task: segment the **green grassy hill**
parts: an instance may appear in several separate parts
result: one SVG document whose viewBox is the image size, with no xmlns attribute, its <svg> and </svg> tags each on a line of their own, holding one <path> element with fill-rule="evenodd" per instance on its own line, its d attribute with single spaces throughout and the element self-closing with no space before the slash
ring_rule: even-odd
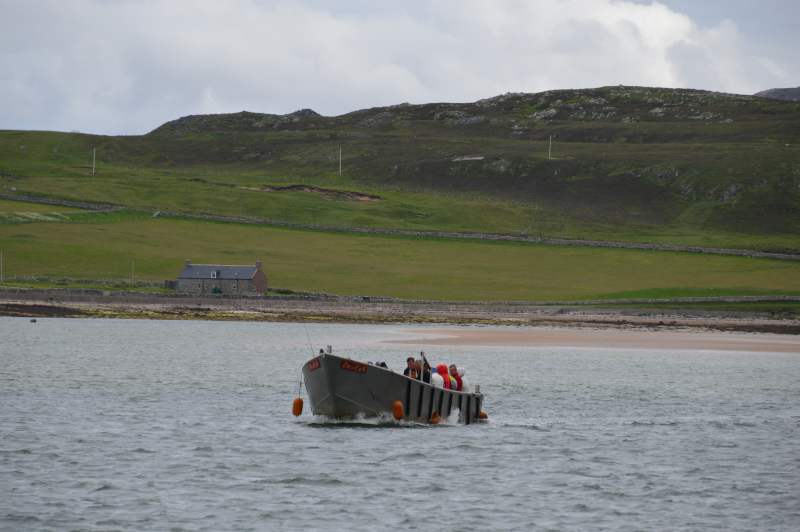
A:
<svg viewBox="0 0 800 532">
<path fill-rule="evenodd" d="M 553 236 L 655 241 L 769 249 L 800 250 L 800 104 L 753 97 L 691 90 L 608 87 L 599 89 L 551 91 L 538 94 L 510 94 L 466 104 L 402 105 L 358 111 L 337 117 L 323 117 L 308 109 L 282 116 L 252 113 L 191 116 L 172 121 L 143 136 L 109 137 L 64 133 L 7 131 L 0 134 L 0 189 L 166 210 L 202 211 L 328 225 L 525 233 Z M 332 195 L 288 185 L 300 184 L 361 193 L 368 196 Z M 90 176 L 91 147 L 97 147 L 98 174 Z M 343 176 L 338 175 L 339 147 L 343 155 Z"/>
<path fill-rule="evenodd" d="M 146 135 L 118 137 L 56 132 L 0 131 L 0 193 L 112 204 L 129 209 L 118 213 L 77 212 L 58 207 L 33 208 L 14 202 L 0 202 L 0 246 L 15 256 L 17 273 L 93 278 L 119 274 L 138 249 L 153 246 L 141 268 L 143 278 L 168 278 L 172 262 L 191 257 L 200 262 L 226 258 L 202 243 L 202 233 L 238 235 L 236 225 L 198 222 L 196 241 L 184 230 L 187 243 L 174 258 L 166 247 L 169 224 L 144 223 L 154 211 L 215 214 L 318 226 L 481 232 L 735 248 L 800 253 L 800 103 L 702 91 L 618 86 L 527 94 L 507 94 L 472 103 L 400 104 L 327 118 L 307 109 L 281 116 L 253 113 L 189 116 L 166 123 Z M 553 261 L 502 252 L 505 262 L 487 261 L 476 274 L 485 284 L 426 285 L 416 267 L 429 250 L 407 254 L 414 266 L 404 266 L 401 239 L 375 237 L 388 260 L 370 263 L 375 279 L 359 273 L 353 286 L 315 270 L 298 268 L 292 261 L 305 260 L 298 249 L 288 261 L 286 288 L 348 293 L 488 299 L 597 296 L 634 291 L 722 290 L 726 293 L 773 293 L 798 289 L 795 270 L 762 268 L 748 278 L 748 261 L 732 261 L 730 273 L 740 267 L 744 277 L 671 276 L 635 254 L 613 255 L 640 267 L 634 284 L 611 283 L 615 268 L 600 268 L 611 276 L 601 282 L 560 277 L 555 273 L 575 260 L 593 260 L 603 254 L 578 258 L 568 253 Z M 102 243 L 98 235 L 113 233 L 134 218 L 129 241 L 140 244 L 105 254 L 96 244 L 80 244 L 80 234 Z M 332 248 L 318 243 L 308 248 L 329 254 L 342 270 L 327 275 L 353 275 L 352 258 L 334 255 L 356 236 L 338 235 L 345 240 Z M 452 257 L 495 256 L 501 248 L 475 243 L 439 243 L 442 249 L 454 245 Z M 247 237 L 241 244 L 230 242 L 230 260 L 266 254 Z M 518 279 L 524 269 L 563 284 L 548 288 Z M 380 290 L 382 276 L 396 276 L 395 267 L 415 272 Z M 39 262 L 47 250 L 59 250 L 65 267 Z M 50 234 L 72 235 L 69 246 L 44 238 Z M 312 232 L 309 241 L 336 240 L 331 234 Z M 680 271 L 706 271 L 702 260 Z M 97 152 L 97 172 L 91 174 L 92 148 Z M 68 259 L 71 253 L 93 258 L 88 262 Z M 492 275 L 491 265 L 514 274 Z"/>
</svg>

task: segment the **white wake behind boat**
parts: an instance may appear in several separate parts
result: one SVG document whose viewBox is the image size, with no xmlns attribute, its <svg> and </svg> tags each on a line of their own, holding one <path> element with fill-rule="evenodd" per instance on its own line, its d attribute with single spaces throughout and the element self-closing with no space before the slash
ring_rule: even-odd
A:
<svg viewBox="0 0 800 532">
<path fill-rule="evenodd" d="M 483 396 L 477 387 L 475 392 L 461 392 L 436 386 L 395 372 L 383 367 L 336 356 L 328 352 L 315 357 L 304 364 L 302 371 L 311 410 L 314 415 L 322 415 L 334 418 L 353 418 L 362 415 L 367 417 L 389 415 L 399 419 L 421 422 L 436 422 L 439 418 L 446 419 L 457 411 L 459 422 L 469 424 L 486 418 L 482 411 Z"/>
</svg>

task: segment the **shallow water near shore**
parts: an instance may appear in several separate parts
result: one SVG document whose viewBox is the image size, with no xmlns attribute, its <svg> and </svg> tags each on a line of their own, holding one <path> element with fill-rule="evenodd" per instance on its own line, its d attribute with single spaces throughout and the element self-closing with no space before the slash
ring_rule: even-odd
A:
<svg viewBox="0 0 800 532">
<path fill-rule="evenodd" d="M 420 327 L 228 322 L 44 319 L 0 318 L 0 530 L 373 530 L 377 529 L 500 530 L 673 530 L 677 529 L 796 530 L 800 525 L 800 356 L 791 353 L 484 346 L 406 345 L 386 342 L 418 337 Z M 361 360 L 384 361 L 399 371 L 406 356 L 424 348 L 431 362 L 454 362 L 467 368 L 467 377 L 481 385 L 491 422 L 471 426 L 397 424 L 388 419 L 342 422 L 289 414 L 304 361 L 327 343 L 338 353 Z"/>
</svg>

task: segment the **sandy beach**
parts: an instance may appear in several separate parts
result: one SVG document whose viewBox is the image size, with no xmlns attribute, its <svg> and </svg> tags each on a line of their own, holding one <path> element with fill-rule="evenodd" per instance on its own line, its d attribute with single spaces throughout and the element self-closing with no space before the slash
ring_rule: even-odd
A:
<svg viewBox="0 0 800 532">
<path fill-rule="evenodd" d="M 140 294 L 113 295 L 77 293 L 53 290 L 0 291 L 0 316 L 39 318 L 55 317 L 290 322 L 416 324 L 422 327 L 405 329 L 409 338 L 402 343 L 440 345 L 486 345 L 555 346 L 657 349 L 662 348 L 676 349 L 800 353 L 800 320 L 793 318 L 782 319 L 762 314 L 701 312 L 690 310 L 641 311 L 634 309 L 567 308 L 529 304 L 501 303 L 484 304 L 423 301 L 313 300 L 282 298 L 242 299 L 169 297 Z M 462 328 L 445 329 L 440 326 L 462 324 Z"/>
<path fill-rule="evenodd" d="M 516 328 L 508 327 L 467 327 L 458 329 L 408 329 L 409 339 L 390 341 L 394 343 L 421 345 L 532 346 L 637 349 L 665 349 L 787 353 L 800 353 L 800 336 L 763 333 L 726 332 L 702 330 L 676 331 L 658 330 L 651 331 L 620 329 L 589 329 L 585 328 L 529 327 Z"/>
</svg>

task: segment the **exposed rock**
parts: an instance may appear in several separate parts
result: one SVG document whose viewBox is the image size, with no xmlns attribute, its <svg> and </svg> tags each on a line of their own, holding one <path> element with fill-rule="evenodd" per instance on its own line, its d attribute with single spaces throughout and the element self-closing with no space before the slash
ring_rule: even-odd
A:
<svg viewBox="0 0 800 532">
<path fill-rule="evenodd" d="M 479 116 L 467 116 L 451 121 L 455 125 L 473 125 L 482 123 L 487 121 L 486 117 L 478 115 Z"/>
<path fill-rule="evenodd" d="M 464 111 L 458 110 L 445 110 L 434 113 L 433 119 L 437 121 L 443 121 L 449 125 L 472 125 L 481 123 L 486 121 L 486 117 L 478 115 L 472 115 Z"/>
<path fill-rule="evenodd" d="M 488 98 L 479 100 L 475 104 L 482 107 L 495 107 L 508 102 L 515 99 L 526 96 L 530 96 L 530 93 L 509 92 L 504 94 L 493 97 Z"/>
<path fill-rule="evenodd" d="M 536 112 L 530 115 L 530 119 L 531 118 L 538 121 L 546 120 L 550 119 L 554 117 L 558 114 L 558 110 L 554 108 L 550 108 L 540 111 Z"/>
<path fill-rule="evenodd" d="M 683 182 L 678 185 L 678 191 L 680 196 L 685 199 L 692 201 L 697 200 L 697 196 L 694 183 L 688 182 Z"/>
<path fill-rule="evenodd" d="M 434 113 L 433 119 L 438 121 L 439 120 L 458 119 L 463 118 L 469 116 L 469 114 L 463 111 L 457 110 L 445 110 Z"/>
<path fill-rule="evenodd" d="M 713 119 L 718 116 L 708 111 L 704 112 L 703 112 L 696 115 L 690 116 L 687 118 L 694 120 L 709 120 Z"/>
<path fill-rule="evenodd" d="M 298 118 L 296 119 L 309 118 L 316 118 L 321 116 L 320 114 L 311 109 L 304 108 L 285 115 L 284 116 L 291 119 Z"/>
<path fill-rule="evenodd" d="M 724 202 L 729 202 L 736 199 L 744 187 L 740 184 L 735 183 L 722 187 L 716 191 L 716 198 Z"/>
<path fill-rule="evenodd" d="M 613 118 L 616 114 L 615 108 L 609 107 L 599 111 L 594 111 L 582 109 L 572 113 L 568 116 L 572 119 L 579 120 L 593 120 L 595 121 Z"/>
<path fill-rule="evenodd" d="M 392 124 L 396 120 L 396 115 L 390 112 L 385 111 L 364 119 L 356 124 L 357 127 L 369 128 L 380 127 L 384 127 Z"/>
<path fill-rule="evenodd" d="M 488 169 L 497 173 L 503 174 L 509 171 L 512 165 L 511 161 L 501 158 L 500 158 L 486 165 Z"/>
</svg>

